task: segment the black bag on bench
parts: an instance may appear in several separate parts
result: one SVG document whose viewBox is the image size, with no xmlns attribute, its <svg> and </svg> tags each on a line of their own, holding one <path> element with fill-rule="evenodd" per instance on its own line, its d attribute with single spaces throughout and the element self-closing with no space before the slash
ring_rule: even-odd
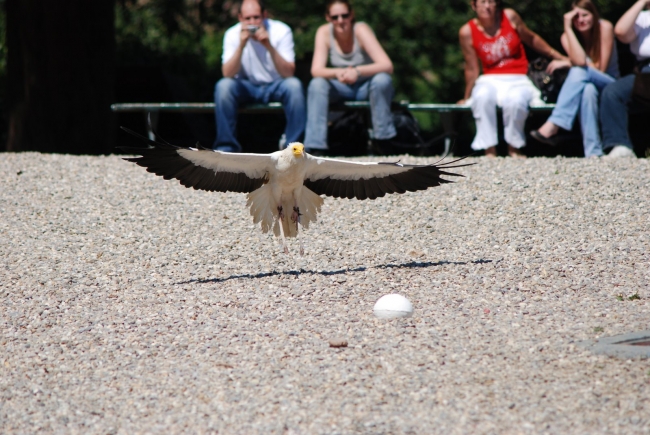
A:
<svg viewBox="0 0 650 435">
<path fill-rule="evenodd" d="M 542 57 L 538 57 L 529 64 L 528 77 L 541 92 L 541 97 L 544 102 L 549 103 L 556 103 L 561 88 L 570 70 L 567 68 L 556 70 L 550 75 L 545 71 L 550 61 L 546 58 Z"/>
<path fill-rule="evenodd" d="M 343 156 L 358 156 L 367 155 L 369 136 L 363 111 L 353 109 L 344 111 L 332 111 L 329 115 L 330 120 L 328 123 L 328 153 L 332 155 Z"/>
</svg>

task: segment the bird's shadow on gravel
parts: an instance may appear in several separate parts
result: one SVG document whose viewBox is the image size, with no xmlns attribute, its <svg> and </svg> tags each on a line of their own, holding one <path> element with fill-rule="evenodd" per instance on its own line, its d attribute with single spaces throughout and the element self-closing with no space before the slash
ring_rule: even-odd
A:
<svg viewBox="0 0 650 435">
<path fill-rule="evenodd" d="M 332 270 L 308 270 L 304 269 L 281 271 L 273 271 L 254 274 L 241 274 L 220 278 L 192 279 L 185 281 L 175 283 L 175 285 L 216 283 L 219 283 L 235 279 L 257 279 L 281 275 L 290 276 L 296 276 L 304 274 L 330 276 L 343 274 L 353 272 L 362 272 L 371 269 L 375 269 L 404 268 L 408 269 L 423 268 L 451 265 L 484 264 L 493 262 L 495 260 L 483 259 L 479 259 L 466 262 L 443 261 L 435 262 L 421 262 L 413 261 L 399 264 L 391 263 L 366 267 L 348 268 Z"/>
</svg>

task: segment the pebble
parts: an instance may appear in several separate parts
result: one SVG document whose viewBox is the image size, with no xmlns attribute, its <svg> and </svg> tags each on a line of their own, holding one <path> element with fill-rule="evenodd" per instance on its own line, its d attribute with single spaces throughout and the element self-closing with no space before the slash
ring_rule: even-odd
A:
<svg viewBox="0 0 650 435">
<path fill-rule="evenodd" d="M 289 240 L 290 255 L 284 255 L 277 240 L 256 228 L 245 206 L 245 194 L 198 192 L 158 177 L 116 156 L 76 156 L 30 153 L 3 153 L 0 165 L 0 433 L 620 433 L 649 433 L 650 379 L 647 361 L 627 361 L 589 353 L 576 342 L 647 329 L 650 316 L 650 199 L 649 159 L 610 161 L 600 159 L 536 158 L 526 160 L 469 158 L 478 165 L 458 169 L 465 177 L 426 191 L 362 201 L 326 198 L 319 220 L 301 234 L 306 253 L 300 257 L 296 240 Z M 404 294 L 414 305 L 414 316 L 387 322 L 375 318 L 371 310 L 378 297 L 390 293 Z M 439 159 L 401 156 L 382 160 L 432 164 Z M 331 352 L 329 340 L 343 338 L 353 344 L 343 352 Z"/>
<path fill-rule="evenodd" d="M 342 338 L 334 338 L 329 340 L 329 346 L 333 348 L 338 348 L 347 347 L 348 345 L 348 341 Z"/>
</svg>

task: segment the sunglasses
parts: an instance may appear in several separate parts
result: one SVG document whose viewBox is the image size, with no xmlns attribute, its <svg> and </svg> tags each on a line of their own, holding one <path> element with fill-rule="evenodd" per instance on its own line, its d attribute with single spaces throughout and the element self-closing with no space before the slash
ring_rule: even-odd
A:
<svg viewBox="0 0 650 435">
<path fill-rule="evenodd" d="M 351 13 L 344 13 L 346 14 L 332 15 L 329 16 L 332 21 L 338 21 L 339 18 L 344 19 L 344 20 L 350 18 Z"/>
</svg>

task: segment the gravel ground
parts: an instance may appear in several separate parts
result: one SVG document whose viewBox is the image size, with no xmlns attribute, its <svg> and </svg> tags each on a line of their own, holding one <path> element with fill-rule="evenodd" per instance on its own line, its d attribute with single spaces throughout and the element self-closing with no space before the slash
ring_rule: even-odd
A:
<svg viewBox="0 0 650 435">
<path fill-rule="evenodd" d="M 650 159 L 616 161 L 556 158 L 519 160 L 475 158 L 457 184 L 365 202 L 327 198 L 319 222 L 304 233 L 307 254 L 300 258 L 295 240 L 290 240 L 291 255 L 283 255 L 278 242 L 253 226 L 242 195 L 192 191 L 118 158 L 27 153 L 1 155 L 0 177 L 0 433 L 181 433 L 370 434 L 650 433 L 650 360 L 626 360 L 591 354 L 576 342 L 650 328 Z M 416 311 L 410 319 L 380 320 L 372 315 L 373 302 L 388 292 L 408 296 Z M 330 348 L 331 339 L 348 341 L 348 347 Z M 422 164 L 432 159 L 405 158 Z"/>
</svg>

